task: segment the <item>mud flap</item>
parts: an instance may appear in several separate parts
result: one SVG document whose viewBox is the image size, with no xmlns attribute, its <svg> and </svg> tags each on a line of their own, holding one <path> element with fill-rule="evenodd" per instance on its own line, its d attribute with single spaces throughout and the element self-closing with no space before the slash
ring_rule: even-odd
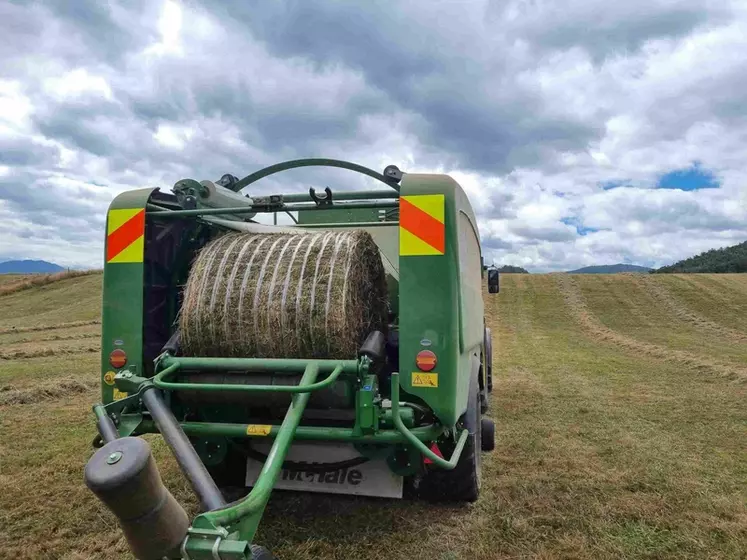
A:
<svg viewBox="0 0 747 560">
<path fill-rule="evenodd" d="M 403 498 L 403 477 L 393 474 L 384 459 L 368 461 L 355 466 L 334 471 L 322 472 L 282 469 L 274 488 L 288 490 L 394 498 Z M 297 443 L 292 445 L 285 461 L 297 463 L 305 462 L 311 466 L 346 461 L 361 456 L 352 446 L 345 444 L 319 444 Z M 257 479 L 264 463 L 249 457 L 247 465 L 246 485 L 251 487 Z M 254 449 L 265 454 L 270 450 L 270 444 L 253 444 Z"/>
</svg>

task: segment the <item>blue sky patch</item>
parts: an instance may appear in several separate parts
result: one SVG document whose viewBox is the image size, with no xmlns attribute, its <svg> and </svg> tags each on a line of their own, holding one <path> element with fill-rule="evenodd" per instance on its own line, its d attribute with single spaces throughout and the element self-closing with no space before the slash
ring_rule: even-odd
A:
<svg viewBox="0 0 747 560">
<path fill-rule="evenodd" d="M 600 184 L 603 190 L 608 190 L 620 187 L 626 185 L 630 180 L 610 180 Z"/>
<path fill-rule="evenodd" d="M 584 236 L 589 233 L 593 233 L 599 231 L 599 229 L 590 227 L 586 227 L 582 225 L 576 217 L 566 217 L 561 219 L 561 222 L 565 224 L 570 226 L 575 227 L 577 234 Z"/>
<path fill-rule="evenodd" d="M 714 173 L 709 170 L 701 168 L 700 164 L 696 162 L 691 167 L 672 171 L 661 176 L 658 181 L 657 188 L 672 189 L 679 189 L 685 191 L 690 191 L 708 188 L 717 188 L 721 185 Z"/>
</svg>

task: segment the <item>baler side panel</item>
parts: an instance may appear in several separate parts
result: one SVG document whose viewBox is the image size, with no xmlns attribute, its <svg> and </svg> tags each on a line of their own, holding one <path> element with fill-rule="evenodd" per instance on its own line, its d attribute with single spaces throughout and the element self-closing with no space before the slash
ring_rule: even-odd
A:
<svg viewBox="0 0 747 560">
<path fill-rule="evenodd" d="M 144 271 L 145 208 L 154 189 L 141 189 L 122 193 L 113 200 L 108 210 L 105 244 L 105 259 L 103 281 L 101 359 L 101 381 L 102 401 L 106 404 L 124 397 L 126 394 L 115 391 L 113 378 L 116 373 L 125 368 L 142 374 Z M 109 361 L 110 353 L 116 349 L 124 350 L 128 361 L 123 368 L 113 368 Z"/>
<path fill-rule="evenodd" d="M 459 253 L 456 216 L 456 191 L 459 187 L 450 177 L 442 175 L 406 174 L 401 184 L 399 282 L 399 345 L 400 383 L 403 390 L 421 399 L 430 406 L 443 424 L 453 427 L 466 408 L 469 375 L 460 369 L 459 318 Z M 428 349 L 437 355 L 437 367 L 426 375 L 422 375 L 415 362 L 418 352 Z M 438 231 L 439 217 L 442 221 L 443 232 Z M 413 210 L 408 204 L 416 206 L 417 210 Z M 432 216 L 424 216 L 420 211 Z"/>
<path fill-rule="evenodd" d="M 459 245 L 460 311 L 460 348 L 462 353 L 468 353 L 477 349 L 482 345 L 484 336 L 484 303 L 482 297 L 482 268 L 481 247 L 475 218 L 466 195 L 462 190 L 458 189 L 456 195 Z"/>
</svg>

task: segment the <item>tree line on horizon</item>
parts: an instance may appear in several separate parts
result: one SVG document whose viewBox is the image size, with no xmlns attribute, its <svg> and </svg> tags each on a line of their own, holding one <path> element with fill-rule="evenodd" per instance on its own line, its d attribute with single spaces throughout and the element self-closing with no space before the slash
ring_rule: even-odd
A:
<svg viewBox="0 0 747 560">
<path fill-rule="evenodd" d="M 690 258 L 682 260 L 674 264 L 651 271 L 653 273 L 742 273 L 747 272 L 747 241 L 737 245 L 724 248 L 710 250 Z"/>
</svg>

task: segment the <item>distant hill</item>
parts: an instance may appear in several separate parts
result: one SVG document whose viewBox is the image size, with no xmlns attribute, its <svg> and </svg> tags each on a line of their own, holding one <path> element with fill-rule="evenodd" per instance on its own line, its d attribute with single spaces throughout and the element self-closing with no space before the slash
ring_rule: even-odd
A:
<svg viewBox="0 0 747 560">
<path fill-rule="evenodd" d="M 620 264 L 608 265 L 599 265 L 584 267 L 576 270 L 568 271 L 569 274 L 605 274 L 629 272 L 642 273 L 649 273 L 652 269 L 645 267 L 634 265 L 618 263 Z"/>
<path fill-rule="evenodd" d="M 504 265 L 498 268 L 499 272 L 504 273 L 519 273 L 530 274 L 527 270 L 521 267 L 509 265 Z"/>
<path fill-rule="evenodd" d="M 48 273 L 54 273 L 64 271 L 64 268 L 56 264 L 41 260 L 12 260 L 10 261 L 0 262 L 0 274 L 6 274 L 10 273 L 19 274 Z"/>
<path fill-rule="evenodd" d="M 724 248 L 710 250 L 693 257 L 683 260 L 671 265 L 660 268 L 654 271 L 656 273 L 742 273 L 747 272 L 747 241 L 737 245 Z"/>
<path fill-rule="evenodd" d="M 510 265 L 502 265 L 504 266 L 496 267 L 500 273 L 520 273 L 529 274 L 529 271 L 521 267 L 514 266 Z M 484 265 L 482 269 L 486 270 L 490 267 L 488 265 Z"/>
</svg>

